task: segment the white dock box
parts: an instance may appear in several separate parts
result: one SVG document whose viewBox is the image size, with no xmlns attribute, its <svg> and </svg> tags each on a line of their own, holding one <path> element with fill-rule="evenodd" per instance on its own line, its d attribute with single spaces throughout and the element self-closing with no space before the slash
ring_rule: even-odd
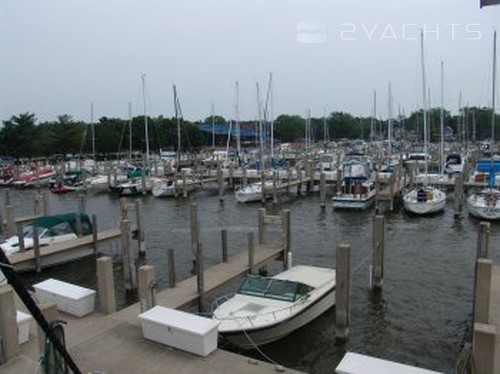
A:
<svg viewBox="0 0 500 374">
<path fill-rule="evenodd" d="M 92 313 L 94 309 L 96 291 L 54 279 L 49 279 L 32 286 L 36 289 L 36 294 L 40 302 L 45 303 L 55 303 L 58 310 L 80 317 Z"/>
<path fill-rule="evenodd" d="M 217 349 L 218 327 L 218 321 L 169 308 L 160 306 L 156 306 L 138 316 L 141 322 L 143 333 L 145 338 L 205 357 Z"/>
<path fill-rule="evenodd" d="M 18 328 L 18 344 L 22 344 L 27 342 L 29 338 L 29 332 L 30 322 L 33 318 L 32 316 L 23 312 L 19 311 L 17 311 L 16 319 Z"/>
</svg>

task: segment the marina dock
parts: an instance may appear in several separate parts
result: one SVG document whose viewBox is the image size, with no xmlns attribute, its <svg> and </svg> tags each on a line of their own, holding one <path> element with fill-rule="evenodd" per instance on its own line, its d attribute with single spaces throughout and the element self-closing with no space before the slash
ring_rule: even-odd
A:
<svg viewBox="0 0 500 374">
<path fill-rule="evenodd" d="M 130 372 L 165 373 L 165 367 L 185 373 L 220 373 L 230 371 L 236 373 L 272 373 L 286 370 L 278 365 L 251 359 L 219 349 L 206 357 L 201 357 L 147 340 L 143 337 L 138 316 L 142 311 L 143 306 L 140 302 L 113 313 L 96 312 L 81 318 L 75 317 L 65 313 L 60 315 L 53 304 L 49 306 L 41 304 L 40 308 L 49 320 L 63 319 L 66 323 L 64 326 L 66 345 L 72 357 L 83 372 L 101 372 L 105 373 Z M 275 216 L 266 216 L 263 208 L 259 213 L 259 243 L 254 246 L 251 239 L 248 252 L 243 251 L 233 256 L 226 261 L 202 271 L 204 288 L 202 296 L 198 290 L 199 276 L 192 276 L 171 287 L 155 293 L 154 298 L 156 305 L 177 309 L 186 309 L 203 296 L 209 295 L 248 273 L 276 259 L 283 259 L 286 251 L 286 225 L 284 225 L 283 242 L 276 244 L 266 244 L 265 228 L 266 224 L 278 221 Z M 0 373 L 16 373 L 35 372 L 41 353 L 38 341 L 33 335 L 43 335 L 40 329 L 35 333 L 32 328 L 30 341 L 20 346 L 19 354 L 0 367 Z M 6 299 L 10 286 L 0 287 L 0 303 Z M 92 242 L 83 238 L 73 245 L 92 246 Z M 108 233 L 109 239 L 115 239 L 120 233 Z M 300 373 L 300 371 L 285 369 L 290 373 Z M 149 271 L 155 272 L 152 266 L 146 265 Z M 17 308 L 25 309 L 19 302 Z M 283 222 L 287 223 L 286 214 Z M 113 280 L 110 287 L 114 289 Z"/>
</svg>

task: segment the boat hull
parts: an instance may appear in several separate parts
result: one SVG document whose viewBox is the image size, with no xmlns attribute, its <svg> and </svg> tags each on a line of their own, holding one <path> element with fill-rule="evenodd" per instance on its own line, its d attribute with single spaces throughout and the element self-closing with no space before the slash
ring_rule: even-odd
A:
<svg viewBox="0 0 500 374">
<path fill-rule="evenodd" d="M 333 209 L 338 209 L 364 210 L 365 210 L 371 207 L 375 200 L 375 193 L 365 196 L 359 197 L 352 195 L 336 196 L 332 198 Z"/>
<path fill-rule="evenodd" d="M 496 220 L 500 219 L 500 191 L 496 190 L 491 193 L 492 199 L 488 197 L 488 192 L 479 195 L 471 194 L 467 199 L 467 206 L 469 214 L 477 218 L 491 220 Z"/>
<path fill-rule="evenodd" d="M 434 188 L 431 190 L 433 195 L 432 199 L 428 199 L 424 201 L 418 199 L 418 190 L 413 190 L 404 195 L 403 200 L 405 210 L 411 213 L 419 215 L 428 215 L 440 212 L 444 210 L 446 202 L 446 195 L 443 191 Z"/>
<path fill-rule="evenodd" d="M 278 321 L 274 325 L 261 328 L 249 329 L 233 332 L 221 333 L 228 341 L 244 349 L 252 349 L 258 346 L 270 343 L 279 340 L 292 332 L 308 324 L 334 306 L 336 301 L 335 294 L 335 287 L 332 287 L 330 290 L 312 304 L 298 312 L 293 317 L 283 321 Z"/>
</svg>

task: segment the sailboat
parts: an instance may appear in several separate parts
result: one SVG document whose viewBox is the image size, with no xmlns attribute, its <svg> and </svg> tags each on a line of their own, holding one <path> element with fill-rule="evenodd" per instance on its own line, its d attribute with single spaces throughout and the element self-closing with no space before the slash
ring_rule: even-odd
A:
<svg viewBox="0 0 500 374">
<path fill-rule="evenodd" d="M 407 192 L 403 197 L 404 208 L 409 212 L 420 215 L 427 215 L 439 212 L 445 209 L 444 208 L 446 203 L 446 195 L 443 191 L 428 184 L 428 161 L 426 156 L 425 161 L 425 175 L 423 185 L 415 187 Z M 424 143 L 424 154 L 428 155 L 427 142 L 427 103 L 426 92 L 425 71 L 424 60 L 423 37 L 423 33 L 421 30 L 421 56 L 423 88 L 423 103 L 424 107 L 423 111 Z"/>
<path fill-rule="evenodd" d="M 500 219 L 500 190 L 495 188 L 495 165 L 493 157 L 494 151 L 494 144 L 495 110 L 495 90 L 496 68 L 496 31 L 494 31 L 493 42 L 492 91 L 492 109 L 491 128 L 490 161 L 490 170 L 489 174 L 488 187 L 477 192 L 472 193 L 467 199 L 467 205 L 469 214 L 475 217 L 483 219 L 494 220 Z"/>
</svg>

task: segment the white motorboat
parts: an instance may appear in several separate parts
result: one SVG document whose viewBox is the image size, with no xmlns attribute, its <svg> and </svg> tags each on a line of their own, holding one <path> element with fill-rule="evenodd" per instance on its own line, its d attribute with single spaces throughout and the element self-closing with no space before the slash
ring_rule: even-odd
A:
<svg viewBox="0 0 500 374">
<path fill-rule="evenodd" d="M 201 183 L 201 181 L 195 178 L 193 173 L 191 169 L 183 169 L 181 177 L 175 178 L 177 177 L 169 178 L 156 178 L 152 185 L 152 191 L 153 196 L 158 197 L 169 197 L 174 196 L 178 193 L 182 193 L 185 188 L 189 192 L 199 187 Z"/>
<path fill-rule="evenodd" d="M 403 197 L 404 208 L 408 211 L 415 214 L 422 215 L 436 213 L 444 210 L 446 202 L 446 194 L 439 189 L 431 186 L 422 186 L 422 187 L 413 189 L 406 193 Z"/>
<path fill-rule="evenodd" d="M 244 281 L 236 294 L 218 306 L 213 313 L 213 318 L 219 321 L 219 333 L 233 343 L 246 349 L 276 341 L 310 322 L 335 305 L 335 296 L 336 274 L 335 269 L 300 265 L 291 268 L 273 277 L 265 277 L 249 275 Z"/>
<path fill-rule="evenodd" d="M 364 210 L 371 206 L 375 200 L 376 190 L 375 185 L 371 177 L 371 172 L 370 165 L 365 158 L 351 158 L 343 163 L 342 169 L 343 175 L 343 181 L 339 193 L 331 199 L 334 209 L 349 209 Z"/>
</svg>

